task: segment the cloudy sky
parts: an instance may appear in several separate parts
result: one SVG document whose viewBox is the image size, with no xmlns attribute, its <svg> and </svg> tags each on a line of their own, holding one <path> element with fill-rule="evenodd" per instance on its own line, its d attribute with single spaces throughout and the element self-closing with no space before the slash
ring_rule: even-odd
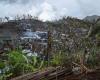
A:
<svg viewBox="0 0 100 80">
<path fill-rule="evenodd" d="M 4 17 L 7 16 L 14 18 L 13 17 L 17 15 L 30 14 L 33 16 L 38 16 L 39 19 L 46 20 L 52 20 L 61 18 L 63 16 L 71 16 L 80 18 L 84 18 L 85 16 L 94 15 L 99 15 L 100 13 L 100 0 L 0 0 L 0 17 Z"/>
</svg>

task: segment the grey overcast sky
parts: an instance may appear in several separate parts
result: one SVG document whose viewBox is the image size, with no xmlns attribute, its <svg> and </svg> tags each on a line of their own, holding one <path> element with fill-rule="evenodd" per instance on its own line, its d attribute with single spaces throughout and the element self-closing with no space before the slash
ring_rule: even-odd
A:
<svg viewBox="0 0 100 80">
<path fill-rule="evenodd" d="M 17 15 L 21 15 L 20 16 L 24 14 L 31 14 L 33 16 L 37 16 L 40 18 L 38 19 L 47 20 L 52 20 L 61 18 L 63 16 L 70 16 L 74 17 L 83 18 L 86 16 L 93 15 L 100 15 L 100 0 L 0 0 L 0 17 L 4 17 L 6 16 L 13 17 Z"/>
</svg>

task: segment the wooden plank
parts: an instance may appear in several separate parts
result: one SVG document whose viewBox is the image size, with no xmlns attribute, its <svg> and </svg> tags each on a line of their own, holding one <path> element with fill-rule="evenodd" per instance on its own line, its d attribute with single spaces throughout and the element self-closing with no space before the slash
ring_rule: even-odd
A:
<svg viewBox="0 0 100 80">
<path fill-rule="evenodd" d="M 30 79 L 38 80 L 43 77 L 55 71 L 57 69 L 55 68 L 49 68 L 41 72 L 29 73 L 15 78 L 9 80 L 32 80 Z"/>
<path fill-rule="evenodd" d="M 64 78 L 65 74 L 70 72 L 66 69 L 62 69 L 64 70 L 60 70 L 53 73 L 48 76 L 47 77 L 48 80 L 50 80 L 54 79 L 59 78 L 59 77 Z"/>
</svg>

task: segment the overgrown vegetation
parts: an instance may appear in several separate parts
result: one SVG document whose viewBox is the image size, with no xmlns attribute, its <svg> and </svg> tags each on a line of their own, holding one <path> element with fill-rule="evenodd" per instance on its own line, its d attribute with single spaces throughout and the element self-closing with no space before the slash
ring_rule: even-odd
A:
<svg viewBox="0 0 100 80">
<path fill-rule="evenodd" d="M 85 21 L 74 18 L 67 17 L 69 18 L 64 18 L 60 20 L 53 22 L 43 22 L 45 23 L 39 22 L 42 26 L 45 25 L 46 25 L 45 29 L 50 29 L 48 30 L 52 32 L 51 36 L 52 35 L 50 39 L 52 38 L 52 39 L 48 45 L 48 47 L 50 43 L 50 49 L 48 49 L 46 53 L 50 55 L 49 56 L 49 61 L 46 59 L 44 58 L 48 56 L 46 56 L 43 58 L 36 56 L 32 56 L 30 57 L 25 54 L 22 53 L 22 50 L 17 50 L 9 51 L 9 52 L 4 54 L 6 57 L 6 59 L 1 59 L 0 62 L 0 80 L 5 80 L 8 78 L 16 77 L 17 76 L 28 73 L 43 69 L 47 67 L 55 67 L 59 66 L 68 68 L 72 69 L 74 63 L 75 67 L 77 65 L 83 66 L 83 65 L 87 68 L 92 69 L 99 68 L 100 66 L 100 26 L 99 21 L 95 22 L 95 25 L 92 23 Z M 38 20 L 33 24 L 38 25 Z M 32 25 L 33 29 L 35 28 Z M 30 23 L 32 23 L 31 21 Z M 48 53 L 52 53 L 50 54 Z"/>
</svg>

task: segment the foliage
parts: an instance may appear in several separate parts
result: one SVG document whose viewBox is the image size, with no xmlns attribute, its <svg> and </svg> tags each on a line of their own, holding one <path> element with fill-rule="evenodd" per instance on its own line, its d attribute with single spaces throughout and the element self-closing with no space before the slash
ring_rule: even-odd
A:
<svg viewBox="0 0 100 80">
<path fill-rule="evenodd" d="M 5 78 L 5 79 L 9 77 L 15 77 L 26 73 L 33 72 L 44 67 L 45 66 L 44 61 L 45 60 L 39 60 L 41 59 L 35 56 L 29 57 L 28 57 L 24 54 L 23 54 L 21 50 L 13 50 L 15 51 L 10 51 L 8 54 L 8 59 L 5 61 L 1 61 L 0 64 L 0 69 L 2 72 L 0 76 L 0 78 Z"/>
<path fill-rule="evenodd" d="M 68 66 L 68 64 L 70 64 L 70 62 L 71 60 L 70 59 L 71 59 L 69 55 L 61 51 L 58 52 L 59 53 L 53 54 L 53 57 L 51 61 L 52 66 L 62 66 L 62 67 Z M 67 64 L 67 63 L 69 63 Z"/>
<path fill-rule="evenodd" d="M 100 53 L 99 55 L 100 49 L 96 47 L 93 47 L 91 50 L 91 51 L 87 59 L 87 64 L 90 68 L 94 68 L 98 66 L 100 66 L 100 61 L 99 63 L 100 57 Z"/>
</svg>

